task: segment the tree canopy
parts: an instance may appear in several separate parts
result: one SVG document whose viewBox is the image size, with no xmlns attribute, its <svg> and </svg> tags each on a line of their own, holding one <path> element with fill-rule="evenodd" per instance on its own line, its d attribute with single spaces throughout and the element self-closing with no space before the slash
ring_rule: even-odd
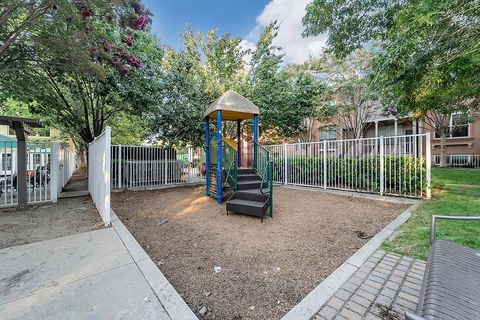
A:
<svg viewBox="0 0 480 320">
<path fill-rule="evenodd" d="M 310 59 L 302 67 L 313 71 L 321 76 L 325 81 L 327 85 L 327 89 L 322 96 L 322 101 L 319 105 L 317 117 L 320 121 L 324 122 L 337 124 L 338 134 L 345 138 L 361 138 L 371 123 L 372 119 L 376 113 L 378 95 L 374 94 L 369 84 L 369 76 L 371 71 L 373 55 L 372 51 L 364 49 L 359 49 L 343 58 L 339 58 L 333 54 L 329 53 L 323 54 L 320 58 Z"/>
<path fill-rule="evenodd" d="M 155 139 L 162 143 L 199 146 L 205 144 L 203 118 L 204 109 L 230 88 L 235 90 L 249 99 L 260 108 L 260 132 L 264 140 L 271 140 L 280 137 L 294 137 L 306 130 L 304 119 L 313 113 L 318 96 L 323 89 L 322 83 L 309 72 L 292 72 L 283 66 L 283 56 L 280 48 L 272 44 L 278 32 L 278 22 L 272 22 L 263 31 L 253 51 L 244 50 L 241 46 L 241 39 L 228 34 L 218 35 L 214 30 L 204 34 L 188 29 L 184 35 L 184 50 L 178 51 L 168 48 L 162 62 L 163 72 L 159 103 L 149 116 Z M 226 135 L 233 135 L 234 124 L 227 123 L 224 127 Z M 245 55 L 251 55 L 250 63 L 246 62 Z"/>
<path fill-rule="evenodd" d="M 0 28 L 0 33 L 8 38 L 3 44 L 4 51 L 0 61 L 3 70 L 0 80 L 1 94 L 28 103 L 32 112 L 40 114 L 82 143 L 88 143 L 101 133 L 106 123 L 121 112 L 140 111 L 142 106 L 150 105 L 153 98 L 150 90 L 155 82 L 157 69 L 155 59 L 161 59 L 162 52 L 157 40 L 147 32 L 150 14 L 139 1 L 118 1 L 108 2 L 93 0 L 89 1 L 62 1 L 58 2 L 44 1 L 42 14 L 28 20 L 31 9 L 28 2 L 12 1 L 6 5 L 3 16 L 8 22 Z M 18 20 L 24 18 L 26 22 L 25 27 L 21 29 Z M 19 35 L 8 43 L 12 33 Z"/>
<path fill-rule="evenodd" d="M 307 7 L 307 12 L 303 20 L 305 36 L 317 35 L 323 32 L 328 33 L 328 47 L 337 57 L 344 57 L 356 49 L 368 45 L 376 44 L 376 56 L 373 62 L 372 78 L 375 89 L 382 94 L 385 105 L 394 105 L 401 112 L 413 111 L 419 115 L 424 115 L 430 111 L 439 111 L 446 114 L 459 109 L 478 108 L 480 47 L 480 2 L 476 0 L 445 0 L 395 1 L 375 0 L 361 1 L 331 0 L 314 0 Z"/>
<path fill-rule="evenodd" d="M 366 1 L 360 0 L 349 1 L 343 0 L 313 0 L 307 7 L 307 12 L 303 20 L 305 36 L 317 35 L 324 32 L 328 34 L 328 49 L 338 57 L 345 57 L 354 50 L 361 47 L 375 45 L 376 55 L 373 60 L 373 69 L 371 75 L 371 87 L 378 93 L 385 108 L 394 109 L 404 115 L 411 113 L 419 120 L 425 121 L 441 136 L 442 164 L 445 164 L 445 138 L 448 130 L 451 113 L 461 113 L 470 121 L 475 118 L 479 110 L 480 80 L 480 0 L 370 0 Z"/>
</svg>

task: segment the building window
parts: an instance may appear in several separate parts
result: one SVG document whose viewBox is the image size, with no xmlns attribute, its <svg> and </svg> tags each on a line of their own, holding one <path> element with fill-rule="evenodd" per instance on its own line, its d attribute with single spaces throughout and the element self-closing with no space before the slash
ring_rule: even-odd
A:
<svg viewBox="0 0 480 320">
<path fill-rule="evenodd" d="M 2 166 L 1 164 L 2 171 L 8 171 L 12 170 L 12 154 L 2 154 L 1 158 L 2 162 L 1 160 Z"/>
<path fill-rule="evenodd" d="M 451 137 L 468 137 L 469 135 L 469 122 L 460 114 L 453 114 L 451 118 L 450 129 Z"/>
<path fill-rule="evenodd" d="M 470 136 L 469 135 L 469 124 L 468 120 L 466 120 L 463 114 L 452 114 L 449 121 L 449 126 L 447 130 L 447 135 L 446 133 L 447 138 L 466 137 Z M 435 133 L 435 138 L 439 139 L 440 135 L 436 132 Z"/>
<path fill-rule="evenodd" d="M 336 133 L 337 129 L 335 125 L 331 125 L 329 126 L 325 126 L 320 128 L 320 139 L 321 141 L 326 140 L 336 140 Z"/>
</svg>

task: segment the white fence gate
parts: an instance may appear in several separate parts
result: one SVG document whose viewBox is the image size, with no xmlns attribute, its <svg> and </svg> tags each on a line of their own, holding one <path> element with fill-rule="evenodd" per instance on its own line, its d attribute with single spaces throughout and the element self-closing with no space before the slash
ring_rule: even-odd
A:
<svg viewBox="0 0 480 320">
<path fill-rule="evenodd" d="M 172 148 L 165 148 L 150 146 L 113 145 L 111 148 L 111 187 L 117 189 L 125 188 L 132 189 L 158 188 L 163 186 L 195 183 L 205 181 L 205 178 L 201 171 L 202 164 L 204 163 L 205 155 L 203 151 L 199 149 L 187 148 L 184 153 Z"/>
<path fill-rule="evenodd" d="M 111 128 L 107 127 L 104 133 L 94 139 L 95 140 L 89 144 L 88 155 L 88 190 L 91 195 L 93 201 L 106 225 L 110 225 L 110 174 L 111 152 Z"/>
<path fill-rule="evenodd" d="M 423 134 L 419 135 L 413 135 L 328 141 L 264 146 L 270 153 L 270 159 L 274 164 L 274 182 L 287 185 L 291 185 L 366 192 L 408 197 L 423 197 L 430 198 L 431 190 L 430 184 L 431 152 L 429 135 Z"/>
</svg>

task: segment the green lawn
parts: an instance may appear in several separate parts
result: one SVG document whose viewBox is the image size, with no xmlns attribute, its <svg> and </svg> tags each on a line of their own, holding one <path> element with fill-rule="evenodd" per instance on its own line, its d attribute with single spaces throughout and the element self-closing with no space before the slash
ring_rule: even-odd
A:
<svg viewBox="0 0 480 320">
<path fill-rule="evenodd" d="M 426 259 L 429 245 L 429 230 L 431 222 L 431 215 L 475 215 L 480 216 L 480 169 L 432 168 L 432 183 L 435 188 L 432 199 L 420 205 L 407 223 L 400 227 L 401 236 L 391 241 L 387 241 L 383 245 L 384 250 L 421 259 Z M 451 241 L 480 250 L 480 221 L 451 221 L 439 220 L 437 224 L 437 238 Z"/>
</svg>

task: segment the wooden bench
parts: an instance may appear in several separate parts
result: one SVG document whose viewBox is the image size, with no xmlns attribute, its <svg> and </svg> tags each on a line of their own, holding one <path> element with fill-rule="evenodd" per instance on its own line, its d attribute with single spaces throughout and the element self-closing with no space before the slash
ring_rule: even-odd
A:
<svg viewBox="0 0 480 320">
<path fill-rule="evenodd" d="M 480 217 L 456 216 L 433 216 L 430 234 L 430 248 L 422 288 L 418 305 L 415 314 L 406 313 L 406 319 L 411 320 L 438 319 L 442 320 L 451 319 L 480 319 L 480 252 L 448 241 L 435 239 L 436 222 L 438 219 L 455 220 L 480 220 Z"/>
</svg>

